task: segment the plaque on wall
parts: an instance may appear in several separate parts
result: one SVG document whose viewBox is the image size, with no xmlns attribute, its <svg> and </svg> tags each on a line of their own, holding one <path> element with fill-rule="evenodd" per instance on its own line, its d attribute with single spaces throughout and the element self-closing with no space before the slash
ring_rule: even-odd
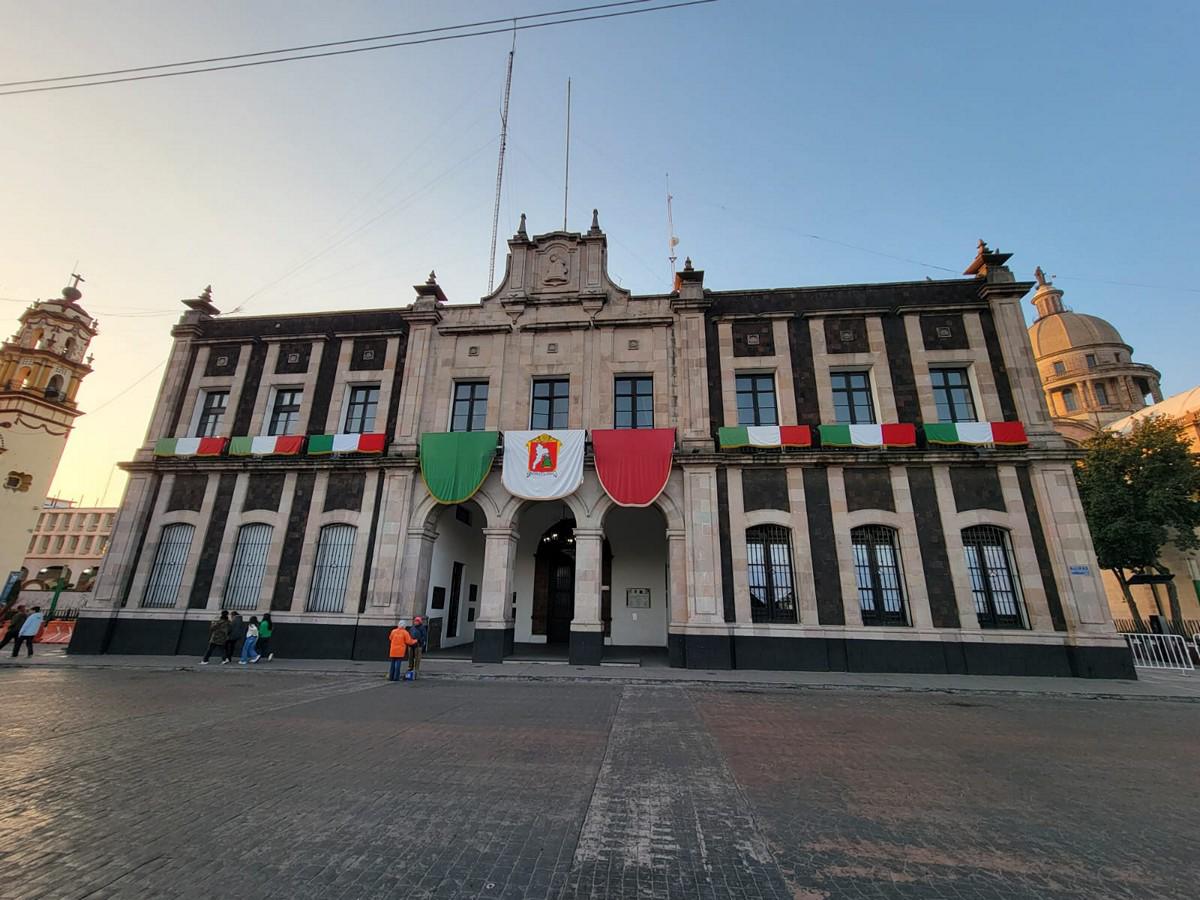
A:
<svg viewBox="0 0 1200 900">
<path fill-rule="evenodd" d="M 432 596 L 431 608 L 440 610 L 445 609 L 446 601 L 446 587 L 433 587 Z"/>
<path fill-rule="evenodd" d="M 649 588 L 628 588 L 626 594 L 626 602 L 627 608 L 647 609 L 651 607 L 651 596 Z"/>
</svg>

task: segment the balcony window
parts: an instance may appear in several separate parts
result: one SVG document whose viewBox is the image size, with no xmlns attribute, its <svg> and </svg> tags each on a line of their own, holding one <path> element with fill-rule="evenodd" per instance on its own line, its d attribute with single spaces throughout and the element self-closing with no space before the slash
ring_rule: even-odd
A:
<svg viewBox="0 0 1200 900">
<path fill-rule="evenodd" d="M 938 422 L 977 422 L 975 406 L 967 368 L 930 368 L 930 374 Z"/>
<path fill-rule="evenodd" d="M 756 374 L 754 375 L 738 375 L 735 380 L 738 425 L 777 425 L 778 421 L 774 376 L 770 374 Z"/>
</svg>

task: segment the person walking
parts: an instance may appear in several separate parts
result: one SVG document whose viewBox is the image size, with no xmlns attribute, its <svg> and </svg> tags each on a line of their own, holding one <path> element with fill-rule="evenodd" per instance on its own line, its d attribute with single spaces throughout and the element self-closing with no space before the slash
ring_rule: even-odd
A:
<svg viewBox="0 0 1200 900">
<path fill-rule="evenodd" d="M 8 629 L 3 640 L 0 643 L 0 651 L 11 641 L 16 641 L 19 633 L 20 629 L 28 616 L 25 605 L 21 604 L 11 611 L 8 620 Z"/>
<path fill-rule="evenodd" d="M 245 665 L 249 662 L 258 662 L 259 656 L 256 652 L 256 648 L 259 632 L 257 616 L 251 616 L 247 625 L 239 665 Z"/>
<path fill-rule="evenodd" d="M 409 647 L 408 666 L 408 680 L 414 680 L 418 677 L 423 653 L 427 649 L 428 633 L 428 628 L 424 623 L 423 617 L 416 616 L 410 632 L 416 643 Z"/>
<path fill-rule="evenodd" d="M 232 612 L 230 620 L 230 634 L 226 641 L 224 662 L 229 662 L 237 651 L 238 645 L 245 637 L 246 633 L 246 624 L 236 610 Z"/>
<path fill-rule="evenodd" d="M 32 647 L 34 639 L 37 635 L 43 623 L 43 616 L 39 607 L 35 606 L 20 627 L 12 652 L 12 657 L 17 658 L 22 641 L 26 644 L 27 652 L 27 657 L 31 657 L 33 653 Z"/>
<path fill-rule="evenodd" d="M 209 624 L 209 643 L 201 664 L 207 665 L 214 650 L 223 654 L 230 634 L 230 623 L 227 611 L 222 610 L 218 618 Z M 228 658 L 222 657 L 222 664 L 228 663 Z"/>
<path fill-rule="evenodd" d="M 403 666 L 408 649 L 417 643 L 415 638 L 411 635 L 406 626 L 405 620 L 401 619 L 397 627 L 389 633 L 390 653 L 389 681 L 401 681 L 403 672 Z"/>
<path fill-rule="evenodd" d="M 256 646 L 256 651 L 260 657 L 265 657 L 265 661 L 271 661 L 273 658 L 273 652 L 271 648 L 271 641 L 273 634 L 273 627 L 269 613 L 265 613 L 258 625 L 258 640 Z"/>
</svg>

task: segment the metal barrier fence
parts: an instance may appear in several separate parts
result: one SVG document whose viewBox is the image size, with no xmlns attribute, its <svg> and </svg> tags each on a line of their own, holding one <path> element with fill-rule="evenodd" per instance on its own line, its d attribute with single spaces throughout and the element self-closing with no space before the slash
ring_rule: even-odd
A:
<svg viewBox="0 0 1200 900">
<path fill-rule="evenodd" d="M 1187 641 L 1177 635 L 1169 635 L 1137 633 L 1131 634 L 1127 633 L 1123 635 L 1131 651 L 1136 668 L 1161 669 L 1190 673 L 1194 668 Z"/>
<path fill-rule="evenodd" d="M 1165 627 L 1165 632 L 1152 629 L 1148 621 L 1143 619 L 1140 623 L 1131 618 L 1113 620 L 1118 632 L 1125 633 L 1171 633 L 1179 635 L 1189 640 L 1200 633 L 1200 620 L 1189 619 L 1181 620 L 1171 620 L 1164 618 L 1154 617 Z"/>
</svg>

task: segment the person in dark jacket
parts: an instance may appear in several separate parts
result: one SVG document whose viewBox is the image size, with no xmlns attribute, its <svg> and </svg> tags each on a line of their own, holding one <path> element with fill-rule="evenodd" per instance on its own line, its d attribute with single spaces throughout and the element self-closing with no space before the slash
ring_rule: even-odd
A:
<svg viewBox="0 0 1200 900">
<path fill-rule="evenodd" d="M 8 620 L 8 629 L 2 642 L 0 642 L 0 650 L 11 641 L 16 641 L 20 630 L 27 618 L 28 614 L 25 605 L 21 604 L 11 611 L 11 614 Z"/>
<path fill-rule="evenodd" d="M 256 649 L 258 654 L 268 662 L 273 659 L 273 652 L 271 648 L 271 640 L 274 632 L 273 625 L 271 621 L 270 613 L 265 613 L 261 621 L 258 626 L 258 639 Z"/>
<path fill-rule="evenodd" d="M 425 624 L 422 616 L 415 616 L 413 625 L 408 629 L 416 642 L 409 648 L 408 663 L 409 680 L 414 680 L 418 676 L 423 652 L 427 649 L 428 633 L 428 628 Z"/>
<path fill-rule="evenodd" d="M 233 611 L 230 620 L 230 632 L 225 647 L 225 654 L 224 663 L 230 662 L 237 651 L 239 645 L 246 635 L 247 627 L 243 619 L 237 611 Z"/>
<path fill-rule="evenodd" d="M 227 611 L 222 610 L 218 618 L 210 623 L 209 634 L 209 643 L 201 664 L 207 665 L 214 650 L 223 653 L 230 634 L 230 624 Z M 230 660 L 226 656 L 222 661 L 222 665 Z"/>
</svg>

